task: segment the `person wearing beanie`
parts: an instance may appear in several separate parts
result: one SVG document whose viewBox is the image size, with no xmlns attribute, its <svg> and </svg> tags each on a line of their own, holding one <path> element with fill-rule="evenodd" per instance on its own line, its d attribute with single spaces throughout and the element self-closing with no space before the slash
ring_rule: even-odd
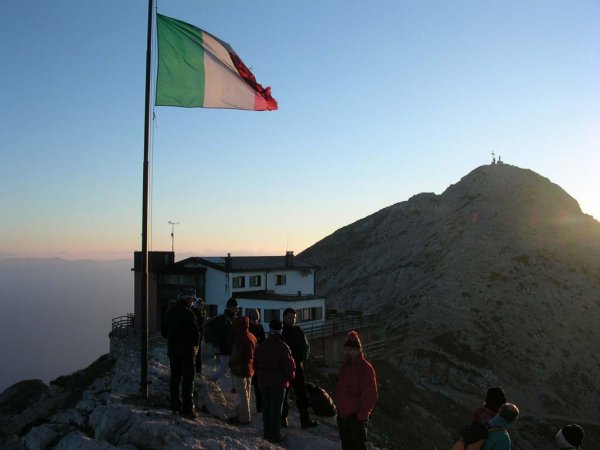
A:
<svg viewBox="0 0 600 450">
<path fill-rule="evenodd" d="M 228 372 L 229 366 L 229 361 L 234 338 L 234 335 L 232 326 L 233 320 L 238 314 L 239 308 L 237 300 L 232 296 L 226 303 L 226 307 L 222 315 L 218 317 L 216 328 L 215 340 L 213 343 L 216 352 L 219 356 L 220 365 L 215 372 L 210 378 L 211 381 L 215 382 Z"/>
<path fill-rule="evenodd" d="M 285 440 L 286 436 L 281 434 L 281 414 L 285 392 L 290 382 L 294 379 L 296 366 L 291 350 L 284 340 L 282 334 L 283 325 L 279 319 L 272 319 L 269 324 L 269 336 L 256 350 L 254 360 L 254 370 L 257 375 L 259 388 L 261 392 L 262 402 L 263 437 L 273 443 L 279 443 Z"/>
<path fill-rule="evenodd" d="M 378 396 L 376 373 L 372 366 L 363 356 L 360 338 L 356 331 L 350 331 L 347 336 L 343 348 L 345 360 L 340 369 L 336 396 L 337 418 L 337 423 L 343 450 L 367 450 L 367 423 Z"/>
<path fill-rule="evenodd" d="M 488 389 L 485 401 L 485 403 L 475 410 L 471 418 L 471 422 L 474 423 L 487 424 L 498 412 L 501 406 L 507 401 L 503 389 L 500 387 L 493 387 Z"/>
<path fill-rule="evenodd" d="M 518 419 L 519 413 L 519 409 L 515 404 L 509 403 L 505 403 L 499 410 L 498 414 L 489 421 L 488 436 L 481 450 L 511 450 L 511 440 L 508 432 L 509 426 Z"/>
<path fill-rule="evenodd" d="M 293 387 L 296 398 L 296 404 L 299 411 L 301 426 L 302 429 L 318 426 L 319 422 L 311 418 L 309 414 L 309 401 L 307 393 L 304 372 L 303 363 L 308 357 L 310 350 L 310 346 L 302 328 L 296 325 L 297 312 L 292 308 L 285 308 L 283 316 L 283 338 L 290 348 L 296 365 L 296 375 L 290 386 Z M 285 394 L 281 418 L 281 427 L 288 427 L 288 418 L 289 406 L 288 399 L 290 387 L 288 387 Z"/>
<path fill-rule="evenodd" d="M 576 424 L 571 424 L 565 426 L 561 428 L 555 436 L 555 438 L 557 449 L 565 450 L 569 449 L 575 450 L 580 448 L 585 435 L 584 431 L 582 427 Z"/>
<path fill-rule="evenodd" d="M 180 414 L 185 417 L 193 419 L 196 415 L 193 399 L 195 358 L 198 352 L 200 335 L 195 315 L 191 308 L 192 302 L 196 300 L 195 291 L 188 289 L 182 289 L 178 295 L 176 303 L 171 307 L 167 311 L 162 323 L 163 336 L 168 339 L 168 354 L 170 365 L 170 391 L 171 409 L 174 414 Z"/>
</svg>

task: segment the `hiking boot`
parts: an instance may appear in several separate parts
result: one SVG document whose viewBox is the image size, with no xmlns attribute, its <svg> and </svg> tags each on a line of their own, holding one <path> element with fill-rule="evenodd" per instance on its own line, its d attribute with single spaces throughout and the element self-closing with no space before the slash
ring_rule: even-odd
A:
<svg viewBox="0 0 600 450">
<path fill-rule="evenodd" d="M 194 420 L 198 417 L 197 416 L 196 412 L 192 410 L 192 411 L 183 412 L 183 411 L 180 413 L 181 417 L 192 420 Z"/>
<path fill-rule="evenodd" d="M 287 440 L 287 435 L 281 435 L 277 437 L 273 436 L 268 439 L 270 443 L 281 443 Z"/>
<path fill-rule="evenodd" d="M 303 429 L 315 427 L 319 425 L 319 422 L 311 419 L 309 414 L 308 409 L 303 409 L 298 412 L 300 412 L 300 416 L 301 428 Z"/>
<path fill-rule="evenodd" d="M 309 419 L 308 420 L 302 421 L 301 424 L 301 428 L 303 429 L 315 427 L 319 425 L 319 422 L 315 420 Z"/>
<path fill-rule="evenodd" d="M 283 428 L 287 428 L 288 426 L 288 420 L 285 416 L 284 418 L 281 418 L 281 427 Z"/>
</svg>

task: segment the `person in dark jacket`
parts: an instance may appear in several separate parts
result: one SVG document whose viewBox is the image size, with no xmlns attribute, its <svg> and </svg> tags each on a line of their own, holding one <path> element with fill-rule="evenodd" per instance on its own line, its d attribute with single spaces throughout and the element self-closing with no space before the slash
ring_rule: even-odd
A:
<svg viewBox="0 0 600 450">
<path fill-rule="evenodd" d="M 250 405 L 251 383 L 252 376 L 254 372 L 253 365 L 254 356 L 256 348 L 256 338 L 248 331 L 249 321 L 249 317 L 234 317 L 233 324 L 234 340 L 229 362 L 229 367 L 231 371 L 234 387 L 238 395 L 238 415 L 229 419 L 229 423 L 244 425 L 250 424 Z"/>
<path fill-rule="evenodd" d="M 283 442 L 287 437 L 281 434 L 280 421 L 284 395 L 289 383 L 294 377 L 296 366 L 290 349 L 282 337 L 282 322 L 278 319 L 272 319 L 269 324 L 270 329 L 268 338 L 256 350 L 254 361 L 254 369 L 258 376 L 258 381 L 263 403 L 263 437 L 274 443 Z"/>
<path fill-rule="evenodd" d="M 261 344 L 265 341 L 265 331 L 263 326 L 260 322 L 260 313 L 258 309 L 251 309 L 249 312 L 249 331 L 253 334 L 257 341 L 257 346 Z M 262 413 L 262 400 L 259 386 L 258 385 L 256 372 L 252 378 L 252 386 L 254 387 L 254 391 L 256 403 L 256 409 L 257 413 Z"/>
<path fill-rule="evenodd" d="M 309 343 L 302 329 L 296 325 L 296 311 L 292 308 L 287 308 L 284 310 L 283 327 L 283 336 L 285 341 L 291 349 L 296 366 L 296 375 L 292 383 L 300 416 L 302 429 L 318 426 L 319 422 L 310 418 L 308 410 L 309 406 L 309 402 L 306 390 L 303 363 L 308 357 L 310 349 Z M 289 410 L 288 397 L 290 388 L 288 386 L 284 399 L 281 420 L 281 427 L 288 427 L 288 422 L 287 418 Z"/>
<path fill-rule="evenodd" d="M 164 321 L 164 333 L 168 341 L 168 353 L 171 374 L 170 383 L 171 409 L 174 413 L 179 413 L 183 416 L 195 419 L 196 415 L 193 400 L 195 358 L 199 348 L 199 341 L 200 337 L 195 315 L 191 309 L 191 305 L 195 298 L 195 293 L 188 289 L 183 289 L 178 295 L 176 303 L 168 309 Z"/>
<path fill-rule="evenodd" d="M 192 304 L 192 310 L 196 316 L 196 320 L 199 330 L 200 338 L 199 349 L 196 356 L 195 363 L 195 369 L 197 374 L 200 374 L 202 371 L 202 354 L 201 343 L 203 339 L 204 328 L 204 324 L 207 316 L 205 308 L 204 301 L 202 298 L 197 298 Z"/>
<path fill-rule="evenodd" d="M 232 325 L 233 319 L 237 316 L 239 307 L 236 299 L 232 297 L 227 301 L 225 312 L 219 317 L 215 338 L 214 347 L 218 350 L 220 365 L 210 379 L 215 382 L 220 378 L 228 371 L 230 355 L 234 337 Z"/>
<path fill-rule="evenodd" d="M 361 342 L 357 332 L 351 331 L 348 335 L 343 348 L 346 359 L 340 369 L 336 398 L 336 404 L 338 413 L 337 422 L 343 450 L 367 450 L 367 423 L 378 396 L 376 377 L 375 371 L 369 362 L 363 356 Z"/>
</svg>

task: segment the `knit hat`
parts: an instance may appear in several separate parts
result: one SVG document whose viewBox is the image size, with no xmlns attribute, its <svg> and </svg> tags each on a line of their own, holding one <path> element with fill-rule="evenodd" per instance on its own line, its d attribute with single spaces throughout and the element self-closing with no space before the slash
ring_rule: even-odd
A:
<svg viewBox="0 0 600 450">
<path fill-rule="evenodd" d="M 346 341 L 344 343 L 344 347 L 351 347 L 356 348 L 360 350 L 362 350 L 362 346 L 358 333 L 355 331 L 350 331 L 347 335 Z"/>
<path fill-rule="evenodd" d="M 486 396 L 485 402 L 488 407 L 493 410 L 496 411 L 506 402 L 506 398 L 503 389 L 500 387 L 493 387 L 488 389 Z"/>
<path fill-rule="evenodd" d="M 269 323 L 269 327 L 270 333 L 273 333 L 282 334 L 282 321 L 276 318 L 272 318 Z"/>
<path fill-rule="evenodd" d="M 258 309 L 251 309 L 249 310 L 248 311 L 248 315 L 251 321 L 252 320 L 259 320 L 260 318 L 260 313 Z"/>
<path fill-rule="evenodd" d="M 184 301 L 189 301 L 189 300 L 193 301 L 197 299 L 196 297 L 195 290 L 190 288 L 184 288 L 179 291 L 179 292 L 177 296 L 177 300 Z"/>
<path fill-rule="evenodd" d="M 232 307 L 238 307 L 238 303 L 236 299 L 232 297 L 227 301 L 226 306 L 227 308 Z"/>
<path fill-rule="evenodd" d="M 560 429 L 556 436 L 557 441 L 569 447 L 574 447 L 578 448 L 580 447 L 585 435 L 584 430 L 579 425 L 575 424 L 567 425 Z"/>
</svg>

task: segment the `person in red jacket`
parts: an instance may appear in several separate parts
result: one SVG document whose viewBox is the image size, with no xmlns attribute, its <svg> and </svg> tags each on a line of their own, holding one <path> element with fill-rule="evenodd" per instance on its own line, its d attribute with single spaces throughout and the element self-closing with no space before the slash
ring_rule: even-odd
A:
<svg viewBox="0 0 600 450">
<path fill-rule="evenodd" d="M 363 356 L 360 338 L 356 331 L 350 331 L 347 336 L 344 346 L 345 361 L 340 369 L 338 386 L 337 387 L 336 404 L 338 412 L 337 421 L 343 450 L 367 450 L 367 422 L 377 399 L 377 388 L 376 375 L 372 366 Z"/>
<path fill-rule="evenodd" d="M 271 319 L 269 326 L 270 330 L 268 338 L 257 348 L 254 360 L 254 369 L 257 374 L 259 387 L 261 391 L 263 406 L 262 412 L 263 420 L 263 437 L 274 443 L 279 443 L 285 440 L 286 436 L 281 434 L 281 415 L 284 397 L 286 389 L 289 385 L 290 381 L 294 379 L 296 366 L 290 349 L 283 339 L 282 334 L 282 322 L 278 319 Z"/>
<path fill-rule="evenodd" d="M 254 372 L 253 365 L 254 356 L 257 344 L 256 338 L 249 331 L 249 317 L 235 317 L 233 321 L 232 326 L 234 337 L 229 363 L 229 367 L 231 371 L 234 387 L 238 395 L 238 415 L 228 419 L 229 423 L 244 425 L 250 424 L 250 406 L 251 380 Z"/>
</svg>

